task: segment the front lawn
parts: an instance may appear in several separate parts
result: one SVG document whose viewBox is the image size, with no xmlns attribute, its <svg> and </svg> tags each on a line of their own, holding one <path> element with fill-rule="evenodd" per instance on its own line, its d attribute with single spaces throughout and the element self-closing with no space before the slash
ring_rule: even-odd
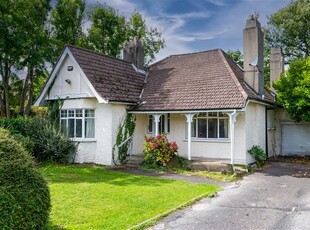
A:
<svg viewBox="0 0 310 230">
<path fill-rule="evenodd" d="M 184 203 L 198 196 L 203 195 L 207 196 L 215 193 L 220 188 L 213 185 L 201 184 L 195 184 L 182 181 L 177 181 L 158 178 L 134 175 L 106 170 L 102 167 L 87 165 L 75 165 L 63 166 L 50 165 L 40 167 L 43 175 L 48 182 L 50 188 L 52 201 L 52 210 L 50 216 L 50 225 L 55 229 L 63 228 L 66 229 L 127 229 L 159 214 L 163 213 Z"/>
</svg>

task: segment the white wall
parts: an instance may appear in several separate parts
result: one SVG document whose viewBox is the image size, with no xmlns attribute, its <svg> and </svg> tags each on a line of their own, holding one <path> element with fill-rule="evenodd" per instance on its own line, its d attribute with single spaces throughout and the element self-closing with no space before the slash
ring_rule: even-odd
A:
<svg viewBox="0 0 310 230">
<path fill-rule="evenodd" d="M 82 76 L 77 67 L 68 55 L 67 55 L 64 60 L 57 74 L 55 81 L 50 90 L 49 98 L 51 99 L 55 99 L 64 95 L 78 95 L 82 94 L 95 97 L 94 96 L 94 95 L 89 87 L 86 83 Z M 73 70 L 68 72 L 67 67 L 69 66 L 73 66 Z M 69 79 L 71 83 L 72 84 L 68 84 L 65 80 Z"/>
<path fill-rule="evenodd" d="M 251 103 L 251 101 L 247 106 L 245 115 L 246 131 L 246 151 L 250 149 L 253 145 L 259 145 L 265 152 L 266 150 L 266 128 L 265 107 L 266 106 L 255 103 Z M 246 163 L 250 163 L 254 162 L 254 160 L 251 156 L 250 154 L 246 153 Z"/>
<path fill-rule="evenodd" d="M 80 108 L 87 109 L 95 109 L 95 139 L 76 139 L 79 143 L 78 153 L 75 158 L 75 162 L 82 163 L 86 162 L 99 164 L 106 165 L 112 165 L 112 149 L 115 142 L 116 135 L 119 122 L 126 112 L 126 105 L 106 104 L 99 104 L 95 98 L 91 99 L 77 99 L 65 100 L 64 104 L 63 109 L 76 109 Z"/>
</svg>

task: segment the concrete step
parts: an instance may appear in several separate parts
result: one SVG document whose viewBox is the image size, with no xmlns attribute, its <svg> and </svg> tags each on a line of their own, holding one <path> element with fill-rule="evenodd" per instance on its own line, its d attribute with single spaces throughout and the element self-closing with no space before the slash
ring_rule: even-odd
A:
<svg viewBox="0 0 310 230">
<path fill-rule="evenodd" d="M 129 162 L 128 160 L 127 165 L 140 165 L 142 162 L 144 158 L 144 155 L 131 155 L 129 158 Z"/>
</svg>

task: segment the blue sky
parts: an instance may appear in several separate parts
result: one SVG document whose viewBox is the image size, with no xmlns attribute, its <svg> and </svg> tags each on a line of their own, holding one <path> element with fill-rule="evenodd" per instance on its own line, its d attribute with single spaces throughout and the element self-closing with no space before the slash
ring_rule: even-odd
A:
<svg viewBox="0 0 310 230">
<path fill-rule="evenodd" d="M 119 10 L 119 12 L 127 17 L 135 10 L 139 11 L 144 17 L 149 27 L 157 27 L 166 41 L 166 47 L 155 57 L 159 60 L 169 55 L 207 50 L 217 48 L 221 48 L 225 51 L 230 50 L 242 49 L 242 31 L 245 25 L 246 19 L 255 12 L 259 13 L 262 26 L 266 25 L 267 21 L 267 16 L 286 6 L 291 0 L 103 0 L 85 0 L 89 4 L 97 2 L 102 3 L 106 2 L 109 5 Z"/>
</svg>

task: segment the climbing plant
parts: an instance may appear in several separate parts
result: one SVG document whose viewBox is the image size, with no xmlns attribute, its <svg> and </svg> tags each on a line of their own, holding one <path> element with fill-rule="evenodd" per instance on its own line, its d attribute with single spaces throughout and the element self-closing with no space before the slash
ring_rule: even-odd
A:
<svg viewBox="0 0 310 230">
<path fill-rule="evenodd" d="M 132 136 L 134 132 L 135 128 L 135 116 L 127 113 L 125 119 L 123 119 L 120 123 L 118 128 L 118 132 L 116 137 L 116 141 L 113 147 L 112 152 L 113 163 L 117 165 L 118 164 L 125 164 L 128 162 L 129 158 L 128 150 L 129 150 L 131 142 L 132 142 Z"/>
</svg>

